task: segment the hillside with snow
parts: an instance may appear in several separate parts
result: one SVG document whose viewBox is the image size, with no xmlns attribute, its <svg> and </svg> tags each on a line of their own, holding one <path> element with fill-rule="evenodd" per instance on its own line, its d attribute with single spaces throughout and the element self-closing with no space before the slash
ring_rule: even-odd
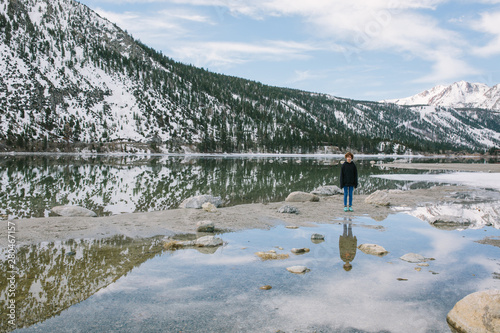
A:
<svg viewBox="0 0 500 333">
<path fill-rule="evenodd" d="M 457 109 L 444 107 L 424 108 L 355 100 L 266 85 L 245 79 L 218 74 L 177 62 L 139 42 L 120 28 L 75 0 L 17 0 L 0 2 L 0 150 L 43 151 L 196 152 L 245 152 L 306 153 L 323 152 L 328 145 L 333 152 L 349 150 L 365 153 L 391 153 L 459 151 L 484 151 L 500 144 L 500 118 L 497 113 L 476 109 Z"/>
<path fill-rule="evenodd" d="M 388 100 L 382 101 L 388 103 L 394 103 L 400 105 L 425 105 L 440 106 L 456 108 L 479 108 L 500 111 L 500 84 L 490 87 L 484 84 L 478 83 L 472 83 L 462 81 L 446 86 L 440 85 L 424 91 L 416 95 L 405 98 Z"/>
</svg>

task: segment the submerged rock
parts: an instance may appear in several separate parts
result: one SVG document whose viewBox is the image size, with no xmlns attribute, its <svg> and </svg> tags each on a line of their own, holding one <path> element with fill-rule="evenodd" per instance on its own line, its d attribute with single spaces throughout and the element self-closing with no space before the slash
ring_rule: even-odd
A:
<svg viewBox="0 0 500 333">
<path fill-rule="evenodd" d="M 279 213 L 298 214 L 299 214 L 299 212 L 298 208 L 289 205 L 285 205 L 281 207 L 278 210 Z"/>
<path fill-rule="evenodd" d="M 200 221 L 196 223 L 197 230 L 196 228 L 197 232 L 214 232 L 215 228 L 215 226 L 213 222 L 211 221 Z"/>
<path fill-rule="evenodd" d="M 165 239 L 164 242 L 163 247 L 168 250 L 175 250 L 186 247 L 216 247 L 220 246 L 224 244 L 223 240 L 214 236 L 204 236 L 197 239 L 189 241 L 180 241 L 169 239 Z"/>
<path fill-rule="evenodd" d="M 306 266 L 293 266 L 286 268 L 287 270 L 288 271 L 295 274 L 303 274 L 310 271 Z"/>
<path fill-rule="evenodd" d="M 277 251 L 271 250 L 270 251 L 264 252 L 257 252 L 255 253 L 260 259 L 265 260 L 281 260 L 289 258 L 289 255 L 287 254 L 279 254 L 275 252 Z"/>
<path fill-rule="evenodd" d="M 268 290 L 272 289 L 272 286 L 268 285 L 264 285 L 266 286 L 261 286 L 260 289 L 263 290 Z"/>
<path fill-rule="evenodd" d="M 291 251 L 292 253 L 297 254 L 301 254 L 310 252 L 310 249 L 308 248 L 292 248 Z"/>
<path fill-rule="evenodd" d="M 365 203 L 372 204 L 380 206 L 388 206 L 390 205 L 389 196 L 387 192 L 382 190 L 377 190 L 366 198 L 365 199 Z"/>
<path fill-rule="evenodd" d="M 500 332 L 500 290 L 487 290 L 470 294 L 459 301 L 447 315 L 447 321 L 450 327 L 457 332 L 461 333 L 490 332 Z"/>
<path fill-rule="evenodd" d="M 313 194 L 299 191 L 297 191 L 289 194 L 287 198 L 284 200 L 287 202 L 303 202 L 310 201 L 315 202 L 319 201 L 319 197 Z"/>
<path fill-rule="evenodd" d="M 68 217 L 97 217 L 97 214 L 94 212 L 85 208 L 78 206 L 56 206 L 51 209 L 52 212 L 58 215 Z"/>
<path fill-rule="evenodd" d="M 311 235 L 311 240 L 324 240 L 325 238 L 325 236 L 321 234 L 315 233 Z"/>
<path fill-rule="evenodd" d="M 389 253 L 386 249 L 379 245 L 375 244 L 362 244 L 358 246 L 358 249 L 367 254 L 379 256 L 384 256 L 388 254 Z"/>
<path fill-rule="evenodd" d="M 187 199 L 186 199 L 181 203 L 179 207 L 182 208 L 188 208 L 201 209 L 204 203 L 209 202 L 215 206 L 216 207 L 222 206 L 222 202 L 221 197 L 215 197 L 211 195 L 200 195 L 198 196 L 191 197 Z"/>
<path fill-rule="evenodd" d="M 445 215 L 439 215 L 433 217 L 429 219 L 429 223 L 436 227 L 436 228 L 443 229 L 453 229 L 451 230 L 467 227 L 471 225 L 471 221 L 465 218 L 459 216 Z"/>
<path fill-rule="evenodd" d="M 413 253 L 410 253 L 406 254 L 399 258 L 404 261 L 406 261 L 412 263 L 421 263 L 429 260 L 429 259 L 422 256 L 423 255 Z"/>
<path fill-rule="evenodd" d="M 321 186 L 315 189 L 311 192 L 311 194 L 318 195 L 326 196 L 330 196 L 338 194 L 343 194 L 343 190 L 338 187 L 339 186 L 333 185 L 329 185 L 325 186 Z"/>
</svg>

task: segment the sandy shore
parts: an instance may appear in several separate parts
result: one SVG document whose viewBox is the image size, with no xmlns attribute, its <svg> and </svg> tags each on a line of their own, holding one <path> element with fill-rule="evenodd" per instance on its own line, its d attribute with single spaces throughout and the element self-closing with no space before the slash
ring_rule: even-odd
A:
<svg viewBox="0 0 500 333">
<path fill-rule="evenodd" d="M 253 228 L 268 228 L 278 225 L 309 226 L 313 223 L 337 223 L 347 217 L 368 216 L 377 221 L 382 221 L 390 214 L 396 213 L 391 207 L 406 207 L 411 208 L 427 202 L 457 202 L 460 193 L 470 193 L 471 189 L 464 186 L 437 186 L 430 189 L 421 189 L 406 191 L 389 191 L 391 206 L 387 207 L 364 203 L 366 195 L 355 195 L 353 207 L 356 211 L 349 213 L 343 212 L 343 195 L 321 197 L 319 202 L 278 202 L 266 204 L 247 204 L 230 207 L 220 208 L 215 212 L 211 213 L 200 209 L 179 209 L 142 213 L 132 213 L 103 217 L 53 217 L 11 220 L 16 227 L 15 239 L 17 245 L 33 244 L 61 240 L 89 238 L 105 238 L 120 234 L 132 237 L 150 237 L 158 235 L 172 235 L 178 233 L 195 233 L 196 222 L 206 220 L 213 221 L 218 229 L 235 231 Z M 286 203 L 299 209 L 300 214 L 287 214 L 279 213 L 278 209 Z M 7 228 L 0 229 L 0 247 L 4 248 L 8 245 Z"/>
</svg>

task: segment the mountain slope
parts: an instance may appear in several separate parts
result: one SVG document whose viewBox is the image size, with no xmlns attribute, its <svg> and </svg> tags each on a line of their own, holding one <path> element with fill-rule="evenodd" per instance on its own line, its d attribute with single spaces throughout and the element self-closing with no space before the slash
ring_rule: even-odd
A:
<svg viewBox="0 0 500 333">
<path fill-rule="evenodd" d="M 324 146 L 334 146 L 333 151 L 349 149 L 361 152 L 398 151 L 483 150 L 500 145 L 500 121 L 497 113 L 439 108 L 422 110 L 391 104 L 351 100 L 290 89 L 267 86 L 260 83 L 219 74 L 176 62 L 135 40 L 120 28 L 74 0 L 12 0 L 0 3 L 0 143 L 6 149 L 31 150 L 76 149 L 132 151 L 180 151 L 187 150 L 205 152 L 307 152 L 324 151 Z"/>
<path fill-rule="evenodd" d="M 448 86 L 437 86 L 429 90 L 424 91 L 416 95 L 401 99 L 385 100 L 384 102 L 402 105 L 426 105 L 441 106 L 457 108 L 479 108 L 500 111 L 500 83 L 490 88 L 484 84 L 461 81 Z"/>
</svg>

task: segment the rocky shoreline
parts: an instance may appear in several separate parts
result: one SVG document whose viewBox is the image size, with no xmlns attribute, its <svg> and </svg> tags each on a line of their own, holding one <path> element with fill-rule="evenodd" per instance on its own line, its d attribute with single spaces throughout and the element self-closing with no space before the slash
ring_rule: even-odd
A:
<svg viewBox="0 0 500 333">
<path fill-rule="evenodd" d="M 321 195 L 305 193 L 301 197 L 282 202 L 245 204 L 229 207 L 215 208 L 214 204 L 206 205 L 206 209 L 184 208 L 142 213 L 129 213 L 102 217 L 80 216 L 65 216 L 11 220 L 16 225 L 16 245 L 34 244 L 61 240 L 90 238 L 97 239 L 110 237 L 114 235 L 124 235 L 128 237 L 150 237 L 160 235 L 170 236 L 175 234 L 195 232 L 197 223 L 201 221 L 216 221 L 217 228 L 233 231 L 256 228 L 270 228 L 277 225 L 310 226 L 316 223 L 334 223 L 344 217 L 368 216 L 377 221 L 385 220 L 389 215 L 437 204 L 459 204 L 468 200 L 473 189 L 463 186 L 437 186 L 427 189 L 377 191 L 376 195 L 354 195 L 354 212 L 343 212 L 343 196 L 339 194 Z M 7 227 L 0 231 L 0 247 L 7 247 Z"/>
</svg>

